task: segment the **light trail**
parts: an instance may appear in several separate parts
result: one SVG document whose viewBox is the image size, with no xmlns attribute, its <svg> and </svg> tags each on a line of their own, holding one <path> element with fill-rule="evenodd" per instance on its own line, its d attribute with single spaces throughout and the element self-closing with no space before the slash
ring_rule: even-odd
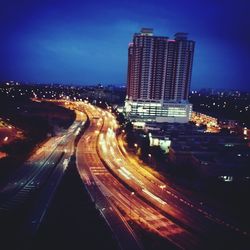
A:
<svg viewBox="0 0 250 250">
<path fill-rule="evenodd" d="M 161 199 L 157 196 L 152 193 L 146 189 L 143 188 L 142 191 L 158 202 L 163 205 L 168 204 L 166 202 Z"/>
</svg>

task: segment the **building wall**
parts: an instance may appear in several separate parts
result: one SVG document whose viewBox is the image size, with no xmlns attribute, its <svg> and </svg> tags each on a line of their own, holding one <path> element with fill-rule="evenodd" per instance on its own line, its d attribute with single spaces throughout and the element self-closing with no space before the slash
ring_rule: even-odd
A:
<svg viewBox="0 0 250 250">
<path fill-rule="evenodd" d="M 172 122 L 181 123 L 187 123 L 191 117 L 192 109 L 192 105 L 188 103 L 164 103 L 162 104 L 156 101 L 149 102 L 141 100 L 139 101 L 134 101 L 126 100 L 124 110 L 125 115 L 131 119 L 131 120 L 148 122 L 153 121 L 161 123 L 162 122 L 167 122 L 174 123 Z"/>
<path fill-rule="evenodd" d="M 175 35 L 176 51 L 177 56 L 176 63 L 176 78 L 174 84 L 175 82 L 174 100 L 187 100 L 189 95 L 191 79 L 192 69 L 193 59 L 194 49 L 194 45 L 195 45 L 194 41 L 187 40 L 187 34 L 183 33 L 178 33 Z"/>
<path fill-rule="evenodd" d="M 133 38 L 133 43 L 129 44 L 128 55 L 128 89 L 127 91 L 128 99 L 135 100 L 139 99 L 146 100 L 157 100 L 162 102 L 186 100 L 187 101 L 190 87 L 194 49 L 195 41 L 187 40 L 187 33 L 177 33 L 175 36 L 175 40 L 171 40 L 167 37 L 153 36 L 152 29 L 142 29 L 141 33 L 136 33 Z"/>
</svg>

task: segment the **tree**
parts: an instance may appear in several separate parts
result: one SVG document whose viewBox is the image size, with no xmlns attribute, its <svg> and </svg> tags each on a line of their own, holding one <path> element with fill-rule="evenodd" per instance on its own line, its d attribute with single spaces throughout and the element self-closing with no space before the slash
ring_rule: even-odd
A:
<svg viewBox="0 0 250 250">
<path fill-rule="evenodd" d="M 127 122 L 125 127 L 126 137 L 127 142 L 129 147 L 132 148 L 134 147 L 134 143 L 136 142 L 135 137 L 135 132 L 134 134 L 133 126 L 131 122 Z"/>
</svg>

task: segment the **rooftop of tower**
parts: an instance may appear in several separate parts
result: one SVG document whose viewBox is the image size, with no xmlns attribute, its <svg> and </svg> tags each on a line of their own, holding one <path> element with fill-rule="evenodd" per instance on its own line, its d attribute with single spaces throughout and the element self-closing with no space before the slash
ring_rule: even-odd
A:
<svg viewBox="0 0 250 250">
<path fill-rule="evenodd" d="M 140 34 L 142 35 L 153 36 L 153 29 L 151 28 L 142 28 Z"/>
<path fill-rule="evenodd" d="M 181 32 L 177 32 L 175 35 L 175 40 L 187 40 L 188 34 L 189 33 Z"/>
</svg>

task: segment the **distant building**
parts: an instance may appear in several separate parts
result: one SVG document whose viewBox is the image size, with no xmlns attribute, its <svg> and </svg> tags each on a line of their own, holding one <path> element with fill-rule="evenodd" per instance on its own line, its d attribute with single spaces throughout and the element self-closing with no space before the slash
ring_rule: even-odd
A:
<svg viewBox="0 0 250 250">
<path fill-rule="evenodd" d="M 169 160 L 178 166 L 193 166 L 202 176 L 209 177 L 223 177 L 223 181 L 230 181 L 225 177 L 236 178 L 244 178 L 250 174 L 249 166 L 249 160 L 250 150 L 246 142 L 240 137 L 232 135 L 226 135 L 202 133 L 199 134 L 195 133 L 187 133 L 184 135 L 176 135 L 170 139 L 171 141 L 171 145 L 169 149 Z"/>
<path fill-rule="evenodd" d="M 213 133 L 218 133 L 220 132 L 220 128 L 218 124 L 218 119 L 214 117 L 198 112 L 194 112 L 194 111 L 192 112 L 191 121 L 195 123 L 198 128 L 201 125 L 205 125 L 206 127 L 206 132 Z"/>
<path fill-rule="evenodd" d="M 192 105 L 188 103 L 188 97 L 190 88 L 194 50 L 195 42 L 187 39 L 187 33 L 177 33 L 174 40 L 167 37 L 157 36 L 153 36 L 153 29 L 142 29 L 141 32 L 134 35 L 133 42 L 129 44 L 128 53 L 127 97 L 125 104 L 125 113 L 133 120 L 138 120 L 164 122 L 178 122 L 183 123 L 188 122 L 191 115 Z"/>
</svg>

